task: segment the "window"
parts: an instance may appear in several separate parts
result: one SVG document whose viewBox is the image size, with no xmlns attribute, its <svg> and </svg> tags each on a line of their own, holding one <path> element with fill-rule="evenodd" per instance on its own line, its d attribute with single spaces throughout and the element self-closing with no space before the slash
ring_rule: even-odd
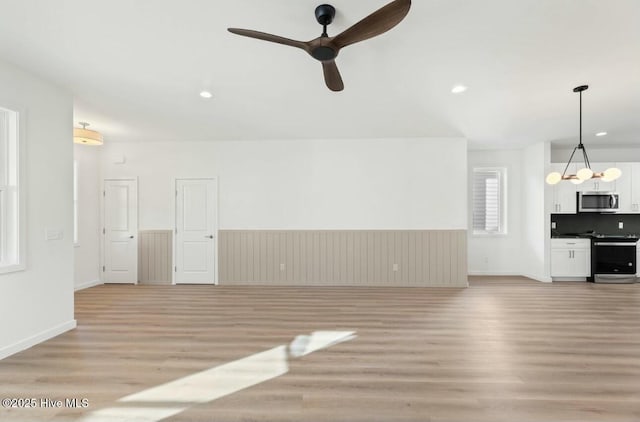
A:
<svg viewBox="0 0 640 422">
<path fill-rule="evenodd" d="M 78 247 L 78 185 L 78 161 L 74 159 L 73 164 L 73 218 L 74 222 L 73 231 L 73 237 L 74 245 Z"/>
<path fill-rule="evenodd" d="M 20 236 L 22 223 L 20 219 L 20 202 L 21 198 L 19 186 L 20 177 L 19 168 L 19 156 L 20 144 L 18 112 L 0 107 L 0 273 L 24 269 L 21 259 L 24 246 Z"/>
<path fill-rule="evenodd" d="M 506 234 L 506 168 L 473 168 L 472 193 L 472 226 L 474 234 Z"/>
</svg>

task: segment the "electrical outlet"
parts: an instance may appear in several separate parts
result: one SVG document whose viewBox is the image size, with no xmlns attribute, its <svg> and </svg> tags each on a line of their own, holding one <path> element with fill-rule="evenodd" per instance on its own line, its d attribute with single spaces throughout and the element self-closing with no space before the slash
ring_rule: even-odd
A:
<svg viewBox="0 0 640 422">
<path fill-rule="evenodd" d="M 398 268 L 398 264 L 396 262 L 394 265 L 393 263 L 393 268 L 392 268 L 394 272 L 397 272 L 399 267 Z"/>
<path fill-rule="evenodd" d="M 280 265 L 280 271 L 285 271 L 285 265 L 286 264 L 282 263 Z"/>
<path fill-rule="evenodd" d="M 618 222 L 618 227 L 619 229 L 623 229 L 624 225 L 625 224 L 621 221 Z"/>
</svg>

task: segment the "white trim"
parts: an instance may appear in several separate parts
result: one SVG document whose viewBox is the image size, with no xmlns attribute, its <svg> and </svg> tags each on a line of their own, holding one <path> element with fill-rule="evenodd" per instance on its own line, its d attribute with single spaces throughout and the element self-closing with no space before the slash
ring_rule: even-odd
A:
<svg viewBox="0 0 640 422">
<path fill-rule="evenodd" d="M 23 262 L 19 264 L 4 265 L 0 265 L 0 274 L 4 274 L 26 270 L 26 266 Z"/>
<path fill-rule="evenodd" d="M 27 158 L 26 153 L 27 133 L 26 129 L 27 109 L 22 106 L 10 103 L 4 103 L 0 108 L 17 114 L 17 128 L 16 162 L 17 172 L 16 176 L 17 196 L 17 225 L 15 234 L 17 242 L 16 261 L 4 264 L 0 264 L 0 274 L 21 271 L 27 269 L 27 228 L 26 224 L 27 218 L 27 196 L 26 187 L 28 183 L 27 176 Z M 4 226 L 3 231 L 8 230 Z"/>
<path fill-rule="evenodd" d="M 538 281 L 547 283 L 551 283 L 552 281 L 551 277 L 537 275 L 525 273 L 523 273 L 522 276 Z"/>
<path fill-rule="evenodd" d="M 469 276 L 522 276 L 522 274 L 517 272 L 507 271 L 473 271 L 471 270 L 467 272 Z"/>
<path fill-rule="evenodd" d="M 83 282 L 74 286 L 74 291 L 77 291 L 104 284 L 100 279 L 95 279 L 97 280 L 94 280 Z"/>
<path fill-rule="evenodd" d="M 50 328 L 27 338 L 13 344 L 0 349 L 0 360 L 19 352 L 27 349 L 77 327 L 76 319 L 69 321 Z"/>
</svg>

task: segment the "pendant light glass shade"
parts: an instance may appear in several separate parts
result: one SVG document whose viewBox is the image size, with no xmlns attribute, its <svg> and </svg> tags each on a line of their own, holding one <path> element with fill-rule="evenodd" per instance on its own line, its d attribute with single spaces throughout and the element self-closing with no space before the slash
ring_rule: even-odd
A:
<svg viewBox="0 0 640 422">
<path fill-rule="evenodd" d="M 562 175 L 558 172 L 552 172 L 547 175 L 546 179 L 546 183 L 552 185 L 554 185 L 558 183 L 562 180 Z"/>
<path fill-rule="evenodd" d="M 601 178 L 602 181 L 609 182 L 614 181 L 620 177 L 622 173 L 620 169 L 613 167 L 615 168 L 608 168 L 603 174 Z"/>
<path fill-rule="evenodd" d="M 86 128 L 89 124 L 85 122 L 78 123 L 83 127 L 81 128 L 74 128 L 74 133 L 73 138 L 75 143 L 86 145 L 102 145 L 104 141 L 103 142 L 103 137 L 99 132 L 87 129 Z"/>
<path fill-rule="evenodd" d="M 545 179 L 547 184 L 554 185 L 563 180 L 567 180 L 577 185 L 591 179 L 600 179 L 605 182 L 609 182 L 618 179 L 622 173 L 620 169 L 614 167 L 610 168 L 603 172 L 595 172 L 591 169 L 589 159 L 585 148 L 582 142 L 582 92 L 588 89 L 588 85 L 582 85 L 573 89 L 573 92 L 579 93 L 580 97 L 579 144 L 574 148 L 562 174 L 558 172 L 550 172 Z M 575 154 L 579 150 L 582 152 L 584 167 L 577 171 L 576 174 L 567 174 L 567 170 L 573 159 Z"/>
<path fill-rule="evenodd" d="M 593 177 L 594 173 L 590 168 L 584 168 L 580 169 L 576 174 L 579 179 L 583 181 L 590 179 Z"/>
</svg>

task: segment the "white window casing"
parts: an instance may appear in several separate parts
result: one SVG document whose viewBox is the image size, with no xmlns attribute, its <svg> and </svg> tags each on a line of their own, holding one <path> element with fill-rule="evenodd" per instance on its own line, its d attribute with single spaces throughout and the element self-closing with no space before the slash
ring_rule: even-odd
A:
<svg viewBox="0 0 640 422">
<path fill-rule="evenodd" d="M 23 179 L 22 175 L 23 165 L 23 127 L 20 120 L 21 114 L 20 112 L 0 107 L 0 274 L 24 269 L 25 245 L 24 237 L 25 229 L 23 214 L 25 210 L 24 205 Z"/>
</svg>

